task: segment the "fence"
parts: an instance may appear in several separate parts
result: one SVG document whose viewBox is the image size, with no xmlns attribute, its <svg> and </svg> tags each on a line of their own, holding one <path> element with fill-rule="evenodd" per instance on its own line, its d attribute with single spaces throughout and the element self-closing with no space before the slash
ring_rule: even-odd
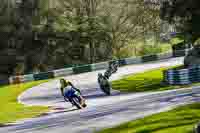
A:
<svg viewBox="0 0 200 133">
<path fill-rule="evenodd" d="M 97 70 L 106 69 L 111 61 L 107 61 L 109 62 L 104 62 L 93 64 L 89 64 L 75 67 L 67 68 L 60 69 L 42 73 L 36 74 L 24 75 L 18 76 L 14 76 L 10 77 L 7 81 L 7 79 L 4 81 L 0 81 L 0 84 L 9 84 L 22 83 L 32 81 L 47 79 L 58 77 L 66 76 L 70 75 L 83 73 L 88 72 L 96 71 Z M 173 57 L 173 54 L 171 53 L 163 53 L 165 54 L 147 55 L 149 56 L 127 58 L 118 60 L 115 61 L 118 61 L 120 66 L 123 66 L 133 64 L 137 64 L 151 61 L 155 61 L 159 60 L 166 59 Z"/>
</svg>

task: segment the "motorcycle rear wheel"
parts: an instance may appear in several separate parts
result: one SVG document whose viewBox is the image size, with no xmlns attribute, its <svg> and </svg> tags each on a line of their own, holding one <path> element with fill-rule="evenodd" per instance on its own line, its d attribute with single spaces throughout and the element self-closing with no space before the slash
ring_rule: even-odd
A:
<svg viewBox="0 0 200 133">
<path fill-rule="evenodd" d="M 103 85 L 105 86 L 100 86 L 101 90 L 107 95 L 111 95 L 111 90 L 110 85 Z"/>
</svg>

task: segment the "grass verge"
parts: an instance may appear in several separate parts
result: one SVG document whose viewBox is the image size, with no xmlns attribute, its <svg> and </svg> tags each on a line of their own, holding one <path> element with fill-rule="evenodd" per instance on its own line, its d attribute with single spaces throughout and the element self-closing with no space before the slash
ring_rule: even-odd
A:
<svg viewBox="0 0 200 133">
<path fill-rule="evenodd" d="M 0 112 L 0 124 L 3 124 L 15 121 L 21 119 L 26 118 L 30 118 L 35 117 L 47 111 L 48 109 L 47 107 L 33 106 L 32 107 L 26 106 L 22 104 L 18 103 L 17 98 L 21 93 L 28 89 L 32 87 L 48 81 L 49 80 L 44 80 L 40 81 L 36 81 L 25 83 L 13 85 L 4 86 L 0 86 L 0 99 L 1 97 L 0 104 L 1 107 Z"/>
<path fill-rule="evenodd" d="M 98 133 L 171 133 L 193 133 L 193 129 L 195 124 L 200 120 L 200 103 L 195 103 L 197 104 L 184 105 L 186 106 L 179 107 L 170 111 L 157 114 L 134 121 L 129 122 L 121 125 L 114 128 L 106 129 Z"/>
<path fill-rule="evenodd" d="M 191 87 L 189 86 L 199 85 L 199 83 L 197 83 L 190 85 L 179 85 L 175 86 L 169 85 L 163 83 L 163 70 L 169 69 L 167 68 L 160 68 L 158 69 L 152 70 L 141 73 L 135 74 L 128 76 L 125 77 L 119 80 L 113 81 L 112 84 L 112 88 L 116 90 L 119 90 L 123 92 L 136 92 L 153 91 L 161 91 L 166 90 L 177 89 L 185 87 Z"/>
<path fill-rule="evenodd" d="M 192 104 L 179 107 L 170 111 L 164 112 L 146 117 L 142 119 L 139 119 L 135 121 L 131 121 L 118 126 L 113 128 L 103 130 L 98 133 L 154 133 L 168 133 L 172 132 L 179 133 L 193 133 L 193 129 L 195 124 L 200 120 L 200 103 L 194 103 L 196 104 Z M 199 85 L 199 83 L 194 84 L 185 86 L 173 86 L 167 85 L 162 83 L 163 76 L 162 71 L 168 68 L 161 68 L 156 70 L 146 71 L 146 72 L 128 76 L 120 80 L 116 81 L 113 82 L 113 88 L 121 91 L 130 92 L 154 91 L 159 91 L 163 90 L 176 89 L 184 87 L 188 87 L 192 86 Z"/>
</svg>

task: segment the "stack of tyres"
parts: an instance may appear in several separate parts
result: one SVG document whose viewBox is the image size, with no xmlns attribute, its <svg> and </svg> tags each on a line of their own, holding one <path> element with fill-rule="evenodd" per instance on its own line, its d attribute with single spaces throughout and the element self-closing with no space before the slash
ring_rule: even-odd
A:
<svg viewBox="0 0 200 133">
<path fill-rule="evenodd" d="M 200 80 L 200 71 L 199 67 L 194 67 L 190 69 L 189 68 L 189 73 L 190 81 L 194 83 L 195 82 L 199 82 Z"/>
</svg>

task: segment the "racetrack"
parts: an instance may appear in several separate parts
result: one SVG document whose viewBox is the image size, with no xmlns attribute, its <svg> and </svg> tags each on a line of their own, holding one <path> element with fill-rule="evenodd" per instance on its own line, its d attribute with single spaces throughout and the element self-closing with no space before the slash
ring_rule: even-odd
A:
<svg viewBox="0 0 200 133">
<path fill-rule="evenodd" d="M 25 92 L 18 98 L 21 103 L 28 105 L 43 105 L 52 107 L 52 112 L 48 113 L 48 115 L 42 116 L 38 118 L 23 120 L 16 123 L 18 124 L 8 127 L 0 128 L 0 132 L 4 133 L 5 132 L 11 133 L 12 132 L 19 132 L 42 133 L 46 132 L 53 133 L 84 133 L 93 132 L 100 129 L 115 126 L 122 123 L 149 115 L 155 113 L 167 110 L 180 105 L 198 101 L 199 97 L 190 89 L 186 89 L 186 91 L 178 91 L 150 92 L 131 94 L 122 94 L 117 91 L 112 90 L 112 96 L 106 96 L 102 93 L 97 84 L 97 76 L 98 72 L 103 72 L 106 70 L 99 71 L 93 72 L 70 76 L 65 78 L 71 81 L 79 88 L 80 88 L 87 101 L 88 107 L 82 110 L 75 110 L 75 108 L 72 108 L 71 104 L 65 102 L 61 96 L 59 89 L 56 89 L 59 87 L 58 80 L 54 80 L 50 82 L 34 87 Z M 144 64 L 132 65 L 119 68 L 118 72 L 111 77 L 111 80 L 115 80 L 121 78 L 126 75 L 141 72 L 152 69 L 163 67 L 178 65 L 182 64 L 184 58 L 174 58 L 157 62 L 153 62 Z"/>
</svg>

